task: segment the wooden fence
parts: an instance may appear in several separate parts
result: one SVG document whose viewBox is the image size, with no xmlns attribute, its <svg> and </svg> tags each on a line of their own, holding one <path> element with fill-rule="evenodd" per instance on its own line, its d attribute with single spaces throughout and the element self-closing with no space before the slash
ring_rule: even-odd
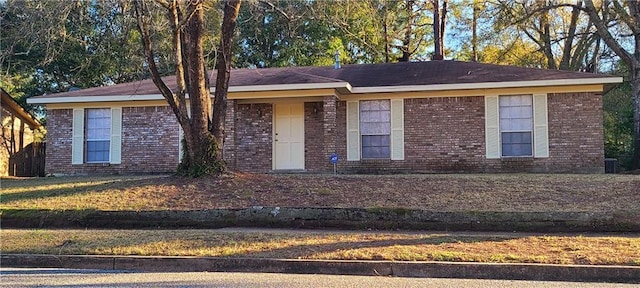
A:
<svg viewBox="0 0 640 288">
<path fill-rule="evenodd" d="M 41 176 L 39 177 L 45 176 L 45 157 L 46 143 L 37 143 L 35 142 L 30 144 L 20 151 L 10 157 L 9 162 L 9 176 L 28 177 Z"/>
</svg>

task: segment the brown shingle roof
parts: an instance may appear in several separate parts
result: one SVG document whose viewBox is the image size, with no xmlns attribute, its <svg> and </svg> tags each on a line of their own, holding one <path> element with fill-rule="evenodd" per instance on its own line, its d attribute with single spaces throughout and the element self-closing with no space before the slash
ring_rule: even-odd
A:
<svg viewBox="0 0 640 288">
<path fill-rule="evenodd" d="M 331 67 L 294 67 L 251 69 L 232 69 L 230 79 L 230 87 L 243 86 L 318 83 L 347 82 L 353 87 L 405 86 L 416 85 L 450 84 L 549 80 L 603 78 L 608 76 L 598 74 L 555 70 L 551 70 L 497 65 L 471 62 L 449 61 L 428 61 L 424 62 L 410 62 L 375 64 L 367 64 L 345 65 L 338 70 Z M 150 79 L 134 82 L 79 90 L 40 96 L 36 98 L 85 96 L 140 95 L 159 94 L 158 90 Z M 172 89 L 176 89 L 175 76 L 162 77 L 166 84 Z M 211 85 L 215 84 L 215 71 L 209 71 Z"/>
</svg>

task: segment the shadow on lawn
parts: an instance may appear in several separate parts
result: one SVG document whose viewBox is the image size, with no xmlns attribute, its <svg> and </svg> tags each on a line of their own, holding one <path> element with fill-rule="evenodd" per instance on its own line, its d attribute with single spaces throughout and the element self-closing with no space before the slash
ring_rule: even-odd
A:
<svg viewBox="0 0 640 288">
<path fill-rule="evenodd" d="M 50 183 L 44 182 L 40 185 L 34 187 L 28 191 L 24 192 L 4 193 L 1 194 L 0 203 L 4 205 L 9 205 L 13 202 L 25 200 L 34 200 L 43 198 L 54 197 L 69 196 L 79 194 L 98 192 L 98 193 L 112 189 L 126 189 L 140 186 L 151 183 L 154 179 L 146 178 L 134 178 L 114 179 L 102 180 L 98 179 L 81 182 L 83 178 L 78 178 L 77 184 L 73 184 L 73 182 L 61 183 Z M 71 187 L 65 187 L 52 189 L 48 187 L 54 185 L 59 186 L 63 186 L 67 183 Z"/>
<path fill-rule="evenodd" d="M 387 248 L 397 246 L 440 245 L 440 244 L 491 242 L 501 242 L 519 238 L 517 237 L 465 237 L 443 236 L 435 236 L 426 238 L 412 238 L 381 240 L 361 241 L 345 241 L 333 243 L 296 245 L 287 247 L 267 249 L 264 251 L 237 253 L 224 256 L 232 258 L 271 258 L 302 259 L 313 259 L 320 255 L 359 249 L 382 248 Z M 399 257 L 392 259 L 386 258 L 380 254 L 370 256 L 370 260 L 408 260 L 425 259 L 427 255 L 408 255 L 405 253 L 394 251 L 387 254 L 403 254 L 411 257 Z M 452 261 L 459 261 L 464 260 L 453 254 L 446 253 L 429 260 Z M 369 252 L 356 252 L 351 256 L 343 257 L 350 259 L 360 259 L 357 255 L 364 254 L 372 254 Z M 402 250 L 401 246 L 398 250 Z"/>
<path fill-rule="evenodd" d="M 92 240 L 77 238 L 60 237 L 58 241 L 51 244 L 56 246 L 44 247 L 34 250 L 11 250 L 3 249 L 2 253 L 7 254 L 33 253 L 52 254 L 92 254 L 92 251 L 119 251 L 126 256 L 126 250 L 137 251 L 136 247 L 165 247 L 160 250 L 149 250 L 145 253 L 132 253 L 127 255 L 155 256 L 182 256 L 201 255 L 203 250 L 222 251 L 227 250 L 232 253 L 223 253 L 216 255 L 208 255 L 212 257 L 235 258 L 267 258 L 290 259 L 326 259 L 416 260 L 463 261 L 469 259 L 464 259 L 455 253 L 451 247 L 443 248 L 444 253 L 430 254 L 411 254 L 412 250 L 403 251 L 403 246 L 435 245 L 446 244 L 465 244 L 482 242 L 488 245 L 524 237 L 466 236 L 440 235 L 389 239 L 353 241 L 344 240 L 330 243 L 314 244 L 305 244 L 304 242 L 314 242 L 325 237 L 321 234 L 306 235 L 261 234 L 254 239 L 251 234 L 223 240 L 195 235 L 183 234 L 176 230 L 176 233 L 126 237 L 107 235 L 102 235 Z M 398 246 L 398 250 L 384 250 L 360 252 L 354 250 L 361 249 L 378 249 L 389 248 Z M 269 246 L 274 242 L 278 243 L 271 246 L 280 246 L 289 241 L 303 242 L 296 244 L 285 247 L 273 247 Z M 332 257 L 328 254 L 343 252 L 354 251 L 351 255 L 347 253 Z M 165 243 L 186 240 L 175 247 Z M 260 251 L 248 251 L 257 246 Z M 423 249 L 427 251 L 438 252 L 437 249 Z M 396 257 L 384 255 L 401 255 Z M 171 249 L 179 249 L 172 253 Z M 147 236 L 154 239 L 145 239 Z M 108 252 L 104 255 L 113 255 Z"/>
</svg>

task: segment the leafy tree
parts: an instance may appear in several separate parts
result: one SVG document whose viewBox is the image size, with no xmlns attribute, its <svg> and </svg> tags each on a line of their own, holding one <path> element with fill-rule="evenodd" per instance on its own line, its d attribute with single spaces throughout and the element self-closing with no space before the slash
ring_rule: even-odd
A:
<svg viewBox="0 0 640 288">
<path fill-rule="evenodd" d="M 632 89 L 629 82 L 625 82 L 612 90 L 603 96 L 603 112 L 605 137 L 605 157 L 618 158 L 621 166 L 627 168 L 631 168 L 631 154 L 633 151 L 633 108 Z"/>
<path fill-rule="evenodd" d="M 501 30 L 506 28 L 524 42 L 531 42 L 537 49 L 531 52 L 544 56 L 543 61 L 539 63 L 538 67 L 553 69 L 596 72 L 598 59 L 601 55 L 601 45 L 599 35 L 591 30 L 592 25 L 588 17 L 583 12 L 583 5 L 581 0 L 577 1 L 573 4 L 553 0 L 535 1 L 515 1 L 499 0 L 492 9 L 496 12 L 495 27 Z"/>
<path fill-rule="evenodd" d="M 321 25 L 329 28 L 331 38 L 334 46 L 343 45 L 338 49 L 343 63 L 371 63 L 390 62 L 391 53 L 391 30 L 390 26 L 396 12 L 390 7 L 399 1 L 363 0 L 347 0 L 345 1 L 314 1 L 311 5 L 312 11 L 311 18 L 319 20 Z"/>
<path fill-rule="evenodd" d="M 633 146 L 632 169 L 640 169 L 640 1 L 625 1 L 621 3 L 617 1 L 602 1 L 600 7 L 596 7 L 592 0 L 585 0 L 586 10 L 599 35 L 606 44 L 621 60 L 629 69 L 628 76 L 628 80 L 632 87 L 633 111 Z M 610 26 L 610 21 L 614 21 L 618 25 Z"/>
<path fill-rule="evenodd" d="M 144 60 L 139 43 L 139 34 L 135 27 L 135 20 L 128 13 L 130 3 L 126 1 L 112 0 L 90 1 L 18 1 L 10 0 L 0 3 L 1 17 L 0 66 L 2 70 L 1 77 L 3 86 L 14 86 L 14 95 L 28 97 L 36 95 L 66 91 L 72 87 L 84 88 L 128 82 L 148 77 L 143 68 Z M 163 74 L 173 73 L 169 65 L 160 68 Z M 168 51 L 164 50 L 158 57 L 164 57 Z"/>
<path fill-rule="evenodd" d="M 332 61 L 334 52 L 343 48 L 339 38 L 334 36 L 335 32 L 328 26 L 314 18 L 312 4 L 307 1 L 296 0 L 292 1 L 255 1 L 243 6 L 238 17 L 239 25 L 239 35 L 236 47 L 236 63 L 240 66 L 270 67 L 320 65 L 326 65 Z"/>
<path fill-rule="evenodd" d="M 226 111 L 226 102 L 232 54 L 232 40 L 240 5 L 240 0 L 232 0 L 224 2 L 220 41 L 217 52 L 216 66 L 217 70 L 215 96 L 212 110 L 209 86 L 207 82 L 204 41 L 205 23 L 205 5 L 204 0 L 183 2 L 176 0 L 171 1 L 155 0 L 153 4 L 143 0 L 137 0 L 133 2 L 147 65 L 154 83 L 167 101 L 178 120 L 184 134 L 186 156 L 181 164 L 180 171 L 194 177 L 210 174 L 219 174 L 225 172 L 225 165 L 222 156 L 222 147 L 224 135 L 224 122 Z M 173 63 L 176 73 L 177 91 L 172 91 L 163 81 L 157 64 L 158 60 L 155 51 L 154 34 L 152 33 L 153 11 L 150 5 L 164 12 L 171 36 L 171 45 L 173 52 Z M 186 98 L 189 94 L 190 114 L 187 110 Z"/>
</svg>

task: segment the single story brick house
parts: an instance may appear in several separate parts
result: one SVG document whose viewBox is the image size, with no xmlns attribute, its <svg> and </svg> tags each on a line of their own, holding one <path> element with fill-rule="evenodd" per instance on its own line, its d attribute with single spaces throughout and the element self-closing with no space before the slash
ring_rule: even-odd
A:
<svg viewBox="0 0 640 288">
<path fill-rule="evenodd" d="M 330 158 L 333 153 L 338 154 L 337 170 L 346 173 L 423 172 L 571 172 L 600 173 L 604 171 L 602 92 L 623 79 L 597 74 L 526 68 L 454 61 L 428 61 L 422 62 L 348 65 L 341 67 L 297 67 L 232 70 L 225 127 L 224 157 L 230 169 L 238 171 L 265 172 L 289 171 L 330 172 L 334 170 Z M 181 132 L 175 117 L 151 79 L 123 84 L 86 89 L 30 98 L 29 103 L 45 105 L 48 112 L 46 172 L 54 174 L 158 173 L 175 171 L 181 156 Z M 174 77 L 164 77 L 167 85 L 175 85 Z"/>
</svg>

